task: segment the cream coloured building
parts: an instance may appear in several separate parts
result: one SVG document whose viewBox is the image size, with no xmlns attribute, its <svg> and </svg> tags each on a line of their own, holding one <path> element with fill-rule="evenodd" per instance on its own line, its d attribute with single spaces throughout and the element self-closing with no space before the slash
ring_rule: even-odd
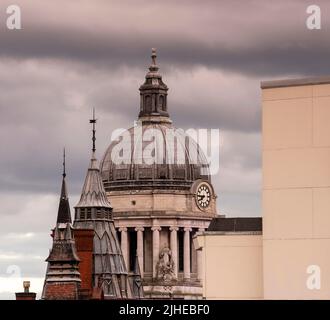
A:
<svg viewBox="0 0 330 320">
<path fill-rule="evenodd" d="M 251 218 L 255 225 L 246 225 L 243 218 L 238 218 L 228 227 L 225 222 L 226 218 L 219 218 L 217 223 L 213 222 L 208 230 L 197 235 L 194 239 L 195 247 L 202 251 L 203 271 L 203 296 L 207 299 L 226 299 L 230 298 L 247 299 L 330 299 L 330 81 L 330 77 L 261 82 L 262 94 L 262 173 L 263 177 L 262 194 L 262 231 L 256 224 L 256 218 Z"/>
</svg>

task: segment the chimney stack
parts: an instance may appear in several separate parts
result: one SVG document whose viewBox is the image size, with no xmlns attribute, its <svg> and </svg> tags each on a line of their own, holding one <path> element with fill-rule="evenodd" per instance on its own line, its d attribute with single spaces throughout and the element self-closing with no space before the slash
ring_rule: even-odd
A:
<svg viewBox="0 0 330 320">
<path fill-rule="evenodd" d="M 29 291 L 30 285 L 30 281 L 23 281 L 23 284 L 24 292 L 21 292 L 15 293 L 16 297 L 16 300 L 36 300 L 36 293 L 34 293 Z"/>
</svg>

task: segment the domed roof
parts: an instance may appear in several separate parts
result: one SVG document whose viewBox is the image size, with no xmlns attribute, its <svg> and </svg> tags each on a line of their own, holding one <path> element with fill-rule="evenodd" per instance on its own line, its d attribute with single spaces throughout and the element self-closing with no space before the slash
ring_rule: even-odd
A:
<svg viewBox="0 0 330 320">
<path fill-rule="evenodd" d="M 100 167 L 102 178 L 106 191 L 142 189 L 189 190 L 193 182 L 198 179 L 210 180 L 208 166 L 206 158 L 201 149 L 195 141 L 181 129 L 177 129 L 173 126 L 167 111 L 167 87 L 164 83 L 156 65 L 156 54 L 153 48 L 152 57 L 152 63 L 146 76 L 145 82 L 140 88 L 141 103 L 139 117 L 136 125 L 120 134 L 118 138 L 112 142 L 104 154 Z"/>
</svg>

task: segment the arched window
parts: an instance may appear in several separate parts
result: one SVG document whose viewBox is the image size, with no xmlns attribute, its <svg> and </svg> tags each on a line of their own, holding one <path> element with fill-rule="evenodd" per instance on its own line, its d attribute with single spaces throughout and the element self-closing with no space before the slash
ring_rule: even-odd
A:
<svg viewBox="0 0 330 320">
<path fill-rule="evenodd" d="M 145 112 L 147 113 L 151 113 L 152 109 L 152 100 L 150 95 L 147 95 L 145 98 Z"/>
<path fill-rule="evenodd" d="M 160 95 L 159 100 L 159 109 L 163 110 L 164 112 L 165 110 L 165 105 L 164 101 L 165 103 L 164 96 L 162 95 Z"/>
</svg>

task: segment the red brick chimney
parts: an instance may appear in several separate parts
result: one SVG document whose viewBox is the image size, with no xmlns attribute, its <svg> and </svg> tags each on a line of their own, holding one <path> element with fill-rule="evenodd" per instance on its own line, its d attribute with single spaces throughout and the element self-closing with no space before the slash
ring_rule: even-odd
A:
<svg viewBox="0 0 330 320">
<path fill-rule="evenodd" d="M 23 282 L 24 292 L 19 292 L 14 294 L 16 295 L 16 300 L 36 300 L 36 293 L 32 292 L 29 292 L 30 285 L 30 281 L 25 281 Z"/>
<path fill-rule="evenodd" d="M 74 235 L 76 246 L 77 253 L 79 257 L 80 261 L 79 265 L 79 269 L 81 280 L 81 286 L 80 290 L 81 294 L 81 299 L 89 299 L 92 294 L 93 284 L 92 286 L 93 266 L 93 246 L 94 230 L 90 229 L 74 229 Z"/>
</svg>

